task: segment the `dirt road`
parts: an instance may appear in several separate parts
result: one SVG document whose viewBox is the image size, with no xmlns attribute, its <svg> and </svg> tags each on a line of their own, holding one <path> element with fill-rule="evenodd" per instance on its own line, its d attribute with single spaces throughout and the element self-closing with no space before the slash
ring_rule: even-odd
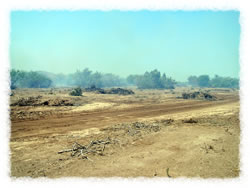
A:
<svg viewBox="0 0 250 188">
<path fill-rule="evenodd" d="M 234 103 L 239 100 L 234 98 L 220 101 L 192 101 L 170 102 L 166 104 L 153 104 L 133 107 L 132 104 L 130 108 L 120 109 L 114 109 L 100 110 L 89 112 L 77 112 L 54 116 L 49 116 L 44 119 L 36 120 L 12 121 L 11 134 L 11 139 L 29 136 L 41 135 L 57 133 L 61 133 L 69 131 L 86 129 L 95 127 L 98 128 L 108 125 L 123 122 L 127 122 L 136 121 L 140 118 L 150 118 L 155 117 L 166 114 L 172 114 L 201 109 L 209 107 L 214 107 L 226 104 Z"/>
</svg>

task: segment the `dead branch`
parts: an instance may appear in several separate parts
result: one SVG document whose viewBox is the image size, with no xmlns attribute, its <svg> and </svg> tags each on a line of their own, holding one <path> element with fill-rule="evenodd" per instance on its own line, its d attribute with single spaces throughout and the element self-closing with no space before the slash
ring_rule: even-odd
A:
<svg viewBox="0 0 250 188">
<path fill-rule="evenodd" d="M 92 161 L 87 155 L 90 154 L 94 154 L 103 155 L 105 149 L 105 145 L 108 144 L 112 143 L 109 137 L 105 140 L 96 140 L 92 141 L 86 146 L 80 144 L 76 142 L 73 144 L 72 149 L 68 149 L 60 151 L 57 153 L 60 154 L 66 152 L 71 152 L 71 156 L 73 157 L 77 155 L 78 157 L 82 156 L 82 159 L 86 159 Z"/>
<path fill-rule="evenodd" d="M 72 149 L 65 149 L 67 150 L 62 150 L 57 153 L 60 154 L 66 152 L 70 152 L 74 150 Z"/>
</svg>

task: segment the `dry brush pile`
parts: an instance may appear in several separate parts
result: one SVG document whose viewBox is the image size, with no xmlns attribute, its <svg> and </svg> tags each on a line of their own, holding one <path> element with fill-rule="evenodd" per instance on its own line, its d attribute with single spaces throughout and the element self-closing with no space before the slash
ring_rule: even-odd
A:
<svg viewBox="0 0 250 188">
<path fill-rule="evenodd" d="M 83 160 L 84 159 L 92 160 L 87 156 L 90 154 L 104 155 L 103 153 L 105 149 L 105 145 L 110 144 L 112 142 L 109 137 L 105 140 L 96 140 L 92 141 L 87 145 L 82 145 L 76 142 L 73 145 L 71 149 L 62 150 L 57 153 L 60 154 L 67 152 L 71 152 L 71 157 L 78 156 L 78 157 L 81 156 Z"/>
<path fill-rule="evenodd" d="M 216 97 L 206 92 L 196 91 L 197 92 L 186 93 L 182 93 L 182 98 L 185 99 L 200 99 L 205 100 L 203 99 L 208 100 L 215 100 L 216 98 Z"/>
<path fill-rule="evenodd" d="M 88 156 L 93 155 L 103 156 L 106 145 L 113 145 L 114 147 L 119 144 L 119 147 L 128 146 L 132 142 L 141 138 L 145 135 L 155 132 L 159 132 L 162 128 L 167 126 L 171 124 L 174 120 L 170 119 L 165 119 L 167 120 L 155 121 L 154 123 L 142 122 L 125 123 L 117 124 L 113 126 L 101 129 L 102 133 L 98 136 L 105 137 L 106 135 L 106 139 L 98 139 L 96 138 L 90 141 L 89 144 L 85 145 L 80 144 L 76 141 L 71 148 L 59 151 L 58 154 L 69 152 L 71 153 L 71 157 L 77 156 L 87 160 L 94 161 Z"/>
<path fill-rule="evenodd" d="M 94 92 L 100 94 L 111 94 L 126 95 L 130 95 L 134 94 L 134 91 L 133 91 L 129 89 L 118 88 L 104 89 L 93 87 L 89 87 L 91 88 L 85 88 L 84 91 L 87 92 Z"/>
</svg>

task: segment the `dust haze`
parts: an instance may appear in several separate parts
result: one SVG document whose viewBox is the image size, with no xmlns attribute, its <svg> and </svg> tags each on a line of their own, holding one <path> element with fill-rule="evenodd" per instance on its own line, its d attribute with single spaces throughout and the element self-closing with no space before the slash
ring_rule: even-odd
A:
<svg viewBox="0 0 250 188">
<path fill-rule="evenodd" d="M 239 62 L 239 12 L 234 11 L 141 11 L 13 11 L 11 15 L 11 36 L 10 55 L 11 59 L 10 82 L 10 118 L 11 122 L 10 149 L 10 177 L 15 178 L 28 177 L 32 178 L 99 177 L 127 177 L 202 178 L 235 178 L 240 176 L 240 159 L 239 155 L 240 131 Z"/>
</svg>

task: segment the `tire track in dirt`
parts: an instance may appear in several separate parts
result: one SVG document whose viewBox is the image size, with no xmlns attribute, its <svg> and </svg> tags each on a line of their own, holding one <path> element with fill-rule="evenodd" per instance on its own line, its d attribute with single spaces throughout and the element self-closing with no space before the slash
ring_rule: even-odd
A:
<svg viewBox="0 0 250 188">
<path fill-rule="evenodd" d="M 11 130 L 11 138 L 21 138 L 33 136 L 43 136 L 52 134 L 57 133 L 65 133 L 69 131 L 80 130 L 96 127 L 97 128 L 118 123 L 136 121 L 140 118 L 149 118 L 156 117 L 161 115 L 168 114 L 178 113 L 201 109 L 210 107 L 223 105 L 238 102 L 237 98 L 230 99 L 219 101 L 192 101 L 194 100 L 179 102 L 181 103 L 172 102 L 161 104 L 149 105 L 133 107 L 131 104 L 131 108 L 121 109 L 115 109 L 97 110 L 93 112 L 84 112 L 70 113 L 58 116 L 49 116 L 44 119 L 36 120 L 12 121 Z"/>
</svg>

